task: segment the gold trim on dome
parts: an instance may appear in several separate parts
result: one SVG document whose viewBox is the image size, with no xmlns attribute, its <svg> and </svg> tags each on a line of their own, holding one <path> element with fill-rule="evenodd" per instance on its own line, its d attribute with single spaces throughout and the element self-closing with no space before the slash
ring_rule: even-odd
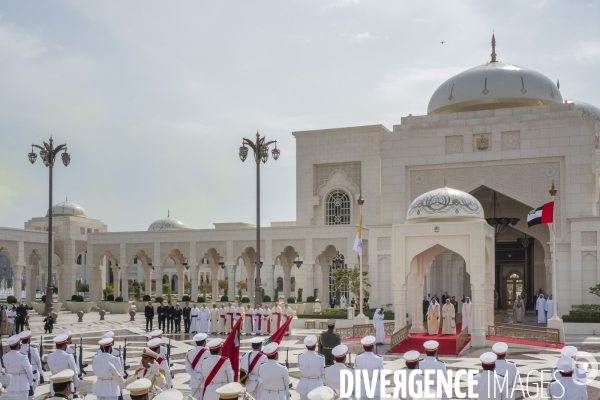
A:
<svg viewBox="0 0 600 400">
<path fill-rule="evenodd" d="M 441 223 L 450 222 L 470 222 L 479 221 L 486 222 L 485 218 L 463 216 L 459 217 L 454 216 L 450 215 L 446 216 L 441 216 L 437 215 L 439 216 L 431 217 L 415 218 L 406 220 L 405 224 L 426 223 L 430 223 L 437 222 Z"/>
<path fill-rule="evenodd" d="M 475 100 L 444 106 L 434 110 L 428 115 L 435 114 L 444 114 L 460 112 L 486 110 L 504 108 L 510 108 L 530 106 L 537 106 L 540 102 L 544 105 L 550 105 L 557 104 L 556 102 L 542 99 L 512 98 L 490 98 L 488 99 L 483 99 Z"/>
<path fill-rule="evenodd" d="M 485 95 L 486 95 L 490 92 L 487 89 L 487 76 L 484 81 L 484 90 L 481 92 Z"/>
<path fill-rule="evenodd" d="M 528 91 L 525 89 L 523 77 L 521 77 L 522 87 L 521 92 L 524 94 Z"/>
<path fill-rule="evenodd" d="M 61 213 L 53 213 L 52 216 L 55 217 L 65 216 L 74 217 L 88 218 L 87 215 L 83 214 L 79 214 Z M 48 217 L 49 216 L 47 212 L 46 217 Z"/>
</svg>

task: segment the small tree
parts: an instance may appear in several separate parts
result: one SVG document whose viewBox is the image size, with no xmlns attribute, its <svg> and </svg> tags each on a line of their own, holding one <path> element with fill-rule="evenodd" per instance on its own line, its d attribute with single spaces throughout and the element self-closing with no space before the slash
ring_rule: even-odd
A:
<svg viewBox="0 0 600 400">
<path fill-rule="evenodd" d="M 207 292 L 208 294 L 210 290 L 211 292 L 211 285 L 205 282 L 202 282 L 199 288 L 200 292 L 201 290 L 202 296 L 206 299 L 207 297 Z"/>
<path fill-rule="evenodd" d="M 224 295 L 227 295 L 228 289 L 228 280 L 218 280 L 218 287 L 219 291 L 223 290 Z"/>
<path fill-rule="evenodd" d="M 76 288 L 77 292 L 89 293 L 89 284 L 83 283 L 78 281 L 76 284 Z"/>
<path fill-rule="evenodd" d="M 136 301 L 141 301 L 142 298 L 141 289 L 139 285 L 135 286 L 134 287 L 134 297 Z"/>
<path fill-rule="evenodd" d="M 297 302 L 300 303 L 302 302 L 303 289 L 299 287 L 297 297 Z"/>
<path fill-rule="evenodd" d="M 600 296 L 600 284 L 595 285 L 597 286 L 591 287 L 589 289 L 589 293 L 592 294 L 597 295 L 595 296 Z"/>
<path fill-rule="evenodd" d="M 363 287 L 363 295 L 360 294 L 360 269 L 356 266 L 352 268 L 341 268 L 333 271 L 333 278 L 334 280 L 333 287 L 336 292 L 336 297 L 338 290 L 342 291 L 347 288 L 361 299 L 366 295 L 367 291 L 366 289 L 371 286 L 368 280 L 368 272 L 363 271 L 362 277 Z"/>
<path fill-rule="evenodd" d="M 106 292 L 106 298 L 107 296 L 114 293 L 114 289 L 112 285 L 106 285 L 105 289 L 104 289 L 103 293 Z"/>
<path fill-rule="evenodd" d="M 165 298 L 167 302 L 170 301 L 172 301 L 172 289 L 170 284 L 166 283 L 162 285 L 163 290 L 163 294 L 166 294 Z"/>
<path fill-rule="evenodd" d="M 278 302 L 279 300 L 279 292 L 277 288 L 275 288 L 274 291 L 273 301 Z"/>
</svg>

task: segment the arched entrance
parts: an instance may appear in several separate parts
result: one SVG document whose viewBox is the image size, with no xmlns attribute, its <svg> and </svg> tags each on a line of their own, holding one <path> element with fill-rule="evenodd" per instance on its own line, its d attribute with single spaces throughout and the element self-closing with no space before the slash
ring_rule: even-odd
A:
<svg viewBox="0 0 600 400">
<path fill-rule="evenodd" d="M 502 295 L 505 300 L 503 303 L 505 309 L 512 309 L 515 301 L 517 297 L 521 295 L 524 289 L 523 270 L 513 270 L 503 278 L 503 282 L 502 287 L 503 291 Z"/>
</svg>

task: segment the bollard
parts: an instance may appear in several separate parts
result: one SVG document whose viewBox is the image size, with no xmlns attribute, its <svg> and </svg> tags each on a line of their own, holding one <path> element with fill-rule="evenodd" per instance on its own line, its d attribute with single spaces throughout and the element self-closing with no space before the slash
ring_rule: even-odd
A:
<svg viewBox="0 0 600 400">
<path fill-rule="evenodd" d="M 102 308 L 99 312 L 100 318 L 100 320 L 104 320 L 105 314 L 106 313 Z"/>
<path fill-rule="evenodd" d="M 130 319 L 130 321 L 135 321 L 135 318 L 136 312 L 135 308 L 131 308 L 129 311 Z"/>
<path fill-rule="evenodd" d="M 78 319 L 79 317 L 78 322 L 83 322 L 83 317 L 84 315 L 83 311 L 79 310 L 77 313 Z"/>
</svg>

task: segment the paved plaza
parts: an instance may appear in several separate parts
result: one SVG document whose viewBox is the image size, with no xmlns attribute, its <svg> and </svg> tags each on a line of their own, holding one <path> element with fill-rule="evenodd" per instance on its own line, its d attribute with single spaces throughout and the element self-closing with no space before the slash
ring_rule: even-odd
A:
<svg viewBox="0 0 600 400">
<path fill-rule="evenodd" d="M 150 336 L 145 332 L 144 318 L 138 317 L 132 323 L 128 315 L 113 315 L 107 314 L 104 321 L 100 321 L 99 315 L 93 312 L 84 316 L 84 322 L 77 322 L 77 316 L 70 313 L 60 313 L 53 335 L 44 334 L 42 317 L 32 312 L 30 319 L 30 327 L 34 344 L 39 344 L 40 337 L 44 337 L 44 357 L 53 349 L 52 337 L 67 329 L 72 332 L 73 341 L 79 353 L 80 338 L 83 338 L 83 360 L 89 365 L 86 369 L 87 374 L 84 379 L 85 384 L 80 383 L 79 390 L 87 394 L 86 399 L 96 399 L 91 393 L 92 386 L 96 379 L 91 369 L 91 360 L 98 350 L 97 343 L 102 334 L 109 330 L 115 331 L 115 347 L 123 346 L 127 337 L 127 361 L 130 373 L 139 365 L 141 351 Z M 513 346 L 510 349 L 508 358 L 516 363 L 523 381 L 531 370 L 552 369 L 560 355 L 560 351 L 553 349 L 536 349 Z M 194 345 L 189 334 L 169 334 L 162 336 L 168 344 L 170 338 L 174 380 L 174 386 L 186 394 L 191 394 L 188 387 L 189 375 L 185 372 L 184 361 L 185 355 Z M 282 341 L 279 361 L 283 364 L 288 357 L 291 380 L 294 388 L 297 386 L 300 375 L 297 364 L 298 355 L 305 351 L 303 340 L 307 334 L 319 334 L 319 330 L 295 329 L 292 336 Z M 440 357 L 450 370 L 480 368 L 479 355 L 488 349 L 468 350 L 461 357 Z M 586 351 L 596 358 L 600 358 L 600 336 L 569 335 L 566 343 L 576 345 L 580 351 Z M 398 355 L 386 355 L 390 345 L 378 346 L 377 353 L 383 356 L 386 368 L 393 371 L 405 368 L 404 360 Z M 600 378 L 596 378 L 588 386 L 589 399 L 600 399 Z M 352 362 L 362 350 L 359 341 L 344 341 L 350 348 Z M 532 373 L 529 378 L 529 385 L 531 396 L 535 396 L 536 385 L 540 379 L 540 373 Z M 240 355 L 250 349 L 249 336 L 242 335 Z M 48 383 L 37 387 L 36 400 L 41 399 L 48 391 Z M 290 397 L 294 400 L 299 400 L 299 395 L 293 390 Z M 523 398 L 521 392 L 516 392 L 516 399 Z M 50 372 L 45 372 L 46 382 Z M 544 381 L 548 380 L 547 373 Z"/>
</svg>

